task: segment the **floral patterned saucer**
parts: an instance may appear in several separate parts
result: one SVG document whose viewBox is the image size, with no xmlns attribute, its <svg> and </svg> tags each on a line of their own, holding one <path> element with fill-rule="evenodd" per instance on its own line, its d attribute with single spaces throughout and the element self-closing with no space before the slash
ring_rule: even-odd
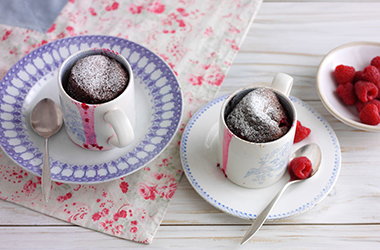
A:
<svg viewBox="0 0 380 250">
<path fill-rule="evenodd" d="M 67 57 L 76 51 L 89 48 L 107 48 L 120 53 L 130 62 L 135 77 L 136 99 L 136 113 L 137 119 L 136 138 L 133 144 L 121 149 L 117 149 L 101 152 L 88 151 L 77 146 L 71 142 L 63 129 L 55 136 L 51 138 L 49 142 L 52 179 L 55 181 L 71 183 L 96 183 L 108 181 L 133 173 L 147 164 L 160 154 L 167 146 L 174 136 L 179 127 L 183 111 L 183 101 L 180 86 L 173 72 L 163 60 L 145 47 L 124 39 L 110 36 L 78 36 L 55 41 L 38 48 L 23 58 L 10 69 L 0 83 L 0 145 L 8 156 L 23 168 L 37 175 L 41 175 L 43 140 L 33 132 L 29 124 L 29 115 L 34 105 L 43 98 L 48 97 L 59 103 L 57 80 L 58 68 Z"/>
<path fill-rule="evenodd" d="M 213 206 L 231 215 L 245 219 L 254 219 L 264 208 L 289 179 L 288 173 L 276 183 L 266 188 L 252 189 L 241 187 L 228 180 L 217 166 L 216 149 L 219 113 L 223 102 L 228 96 L 222 96 L 208 103 L 195 114 L 189 122 L 182 137 L 181 146 L 181 161 L 186 175 L 189 181 L 198 194 Z M 305 144 L 313 142 L 321 145 L 322 155 L 322 160 L 320 168 L 316 176 L 310 179 L 292 186 L 288 188 L 269 215 L 269 219 L 277 219 L 301 213 L 311 208 L 326 197 L 333 187 L 338 177 L 341 164 L 341 155 L 339 143 L 333 130 L 324 118 L 305 103 L 295 97 L 291 97 L 297 111 L 298 119 L 306 126 L 312 129 L 310 136 L 303 141 L 293 145 L 294 151 Z"/>
</svg>

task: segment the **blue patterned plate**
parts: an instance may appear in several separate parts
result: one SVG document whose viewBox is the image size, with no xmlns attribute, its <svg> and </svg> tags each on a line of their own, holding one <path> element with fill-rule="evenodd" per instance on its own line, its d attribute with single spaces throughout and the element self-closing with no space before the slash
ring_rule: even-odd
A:
<svg viewBox="0 0 380 250">
<path fill-rule="evenodd" d="M 181 143 L 181 161 L 186 175 L 189 181 L 198 194 L 216 208 L 231 215 L 245 219 L 255 219 L 290 177 L 285 175 L 280 181 L 266 188 L 254 189 L 243 188 L 228 180 L 217 166 L 216 149 L 219 113 L 223 102 L 228 96 L 222 96 L 210 102 L 197 112 L 192 118 L 185 129 Z M 308 143 L 315 142 L 321 146 L 322 154 L 322 162 L 317 175 L 310 179 L 292 186 L 288 188 L 269 215 L 269 219 L 277 219 L 301 213 L 311 208 L 326 197 L 333 187 L 339 175 L 341 158 L 340 147 L 334 131 L 323 117 L 306 104 L 297 98 L 290 97 L 295 105 L 299 119 L 302 124 L 312 129 L 310 136 L 303 141 L 294 145 L 294 150 Z"/>
<path fill-rule="evenodd" d="M 183 101 L 179 84 L 174 74 L 164 61 L 146 48 L 125 39 L 107 36 L 78 36 L 55 41 L 38 48 L 26 56 L 12 67 L 0 83 L 0 144 L 8 156 L 25 169 L 37 175 L 41 175 L 43 140 L 32 131 L 29 124 L 29 115 L 33 106 L 42 98 L 49 97 L 59 103 L 57 79 L 58 68 L 67 57 L 76 51 L 89 48 L 107 48 L 120 53 L 130 62 L 135 77 L 136 99 L 136 113 L 137 119 L 136 138 L 133 144 L 121 149 L 115 149 L 103 152 L 88 151 L 73 144 L 69 139 L 64 130 L 49 140 L 50 156 L 52 179 L 55 181 L 71 183 L 97 183 L 112 180 L 133 173 L 150 162 L 162 152 L 173 138 L 179 126 L 183 111 Z"/>
</svg>

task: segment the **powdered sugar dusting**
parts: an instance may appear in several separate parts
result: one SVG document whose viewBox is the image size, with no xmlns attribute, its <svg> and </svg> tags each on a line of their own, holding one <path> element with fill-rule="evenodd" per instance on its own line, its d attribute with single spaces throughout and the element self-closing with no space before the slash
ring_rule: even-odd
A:
<svg viewBox="0 0 380 250">
<path fill-rule="evenodd" d="M 93 56 L 88 56 L 77 61 L 71 70 L 67 90 L 70 96 L 77 100 L 88 103 L 102 103 L 113 99 L 119 95 L 125 88 L 128 82 L 128 76 L 122 65 L 114 59 L 101 55 L 91 55 Z"/>
<path fill-rule="evenodd" d="M 246 95 L 242 99 L 233 109 L 230 114 L 228 114 L 226 121 L 227 125 L 232 132 L 243 139 L 253 142 L 265 142 L 272 141 L 279 138 L 289 130 L 289 126 L 283 126 L 283 124 L 287 124 L 287 116 L 285 111 L 274 92 L 266 88 L 257 88 Z"/>
</svg>

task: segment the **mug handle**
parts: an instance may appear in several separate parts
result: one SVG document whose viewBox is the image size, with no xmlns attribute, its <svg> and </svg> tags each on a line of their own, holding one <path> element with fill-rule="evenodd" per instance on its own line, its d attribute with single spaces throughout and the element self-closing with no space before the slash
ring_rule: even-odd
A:
<svg viewBox="0 0 380 250">
<path fill-rule="evenodd" d="M 135 136 L 131 123 L 127 116 L 124 113 L 124 112 L 118 109 L 117 109 L 106 112 L 104 115 L 104 120 L 110 124 L 115 132 L 116 136 L 114 135 L 108 138 L 108 142 L 113 145 L 120 148 L 123 147 L 127 146 L 129 144 L 134 140 Z"/>
<path fill-rule="evenodd" d="M 278 91 L 282 93 L 286 96 L 289 96 L 293 83 L 293 79 L 290 75 L 283 73 L 277 73 L 274 78 L 271 84 L 271 87 Z"/>
</svg>

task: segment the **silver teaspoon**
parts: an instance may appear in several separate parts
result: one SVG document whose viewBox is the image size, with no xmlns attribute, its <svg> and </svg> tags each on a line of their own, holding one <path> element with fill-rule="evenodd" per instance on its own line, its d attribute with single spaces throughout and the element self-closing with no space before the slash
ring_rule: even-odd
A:
<svg viewBox="0 0 380 250">
<path fill-rule="evenodd" d="M 321 160 L 321 151 L 318 145 L 314 143 L 305 145 L 300 148 L 295 152 L 293 154 L 290 160 L 294 159 L 294 158 L 302 156 L 306 156 L 311 161 L 312 165 L 312 170 L 311 174 L 308 178 L 304 179 L 293 179 L 292 176 L 289 180 L 277 194 L 258 216 L 252 224 L 244 236 L 241 242 L 241 246 L 242 245 L 252 238 L 254 235 L 261 227 L 266 220 L 270 212 L 284 192 L 289 186 L 295 183 L 303 181 L 310 178 L 315 175 L 319 168 Z"/>
<path fill-rule="evenodd" d="M 30 122 L 31 126 L 36 133 L 45 139 L 45 151 L 43 163 L 42 174 L 42 191 L 44 199 L 47 203 L 49 201 L 51 185 L 51 178 L 49 158 L 48 143 L 48 138 L 57 133 L 61 128 L 63 124 L 63 115 L 61 110 L 59 106 L 55 104 L 55 102 L 48 98 L 45 98 L 38 102 L 35 107 L 34 107 L 30 116 Z"/>
</svg>

